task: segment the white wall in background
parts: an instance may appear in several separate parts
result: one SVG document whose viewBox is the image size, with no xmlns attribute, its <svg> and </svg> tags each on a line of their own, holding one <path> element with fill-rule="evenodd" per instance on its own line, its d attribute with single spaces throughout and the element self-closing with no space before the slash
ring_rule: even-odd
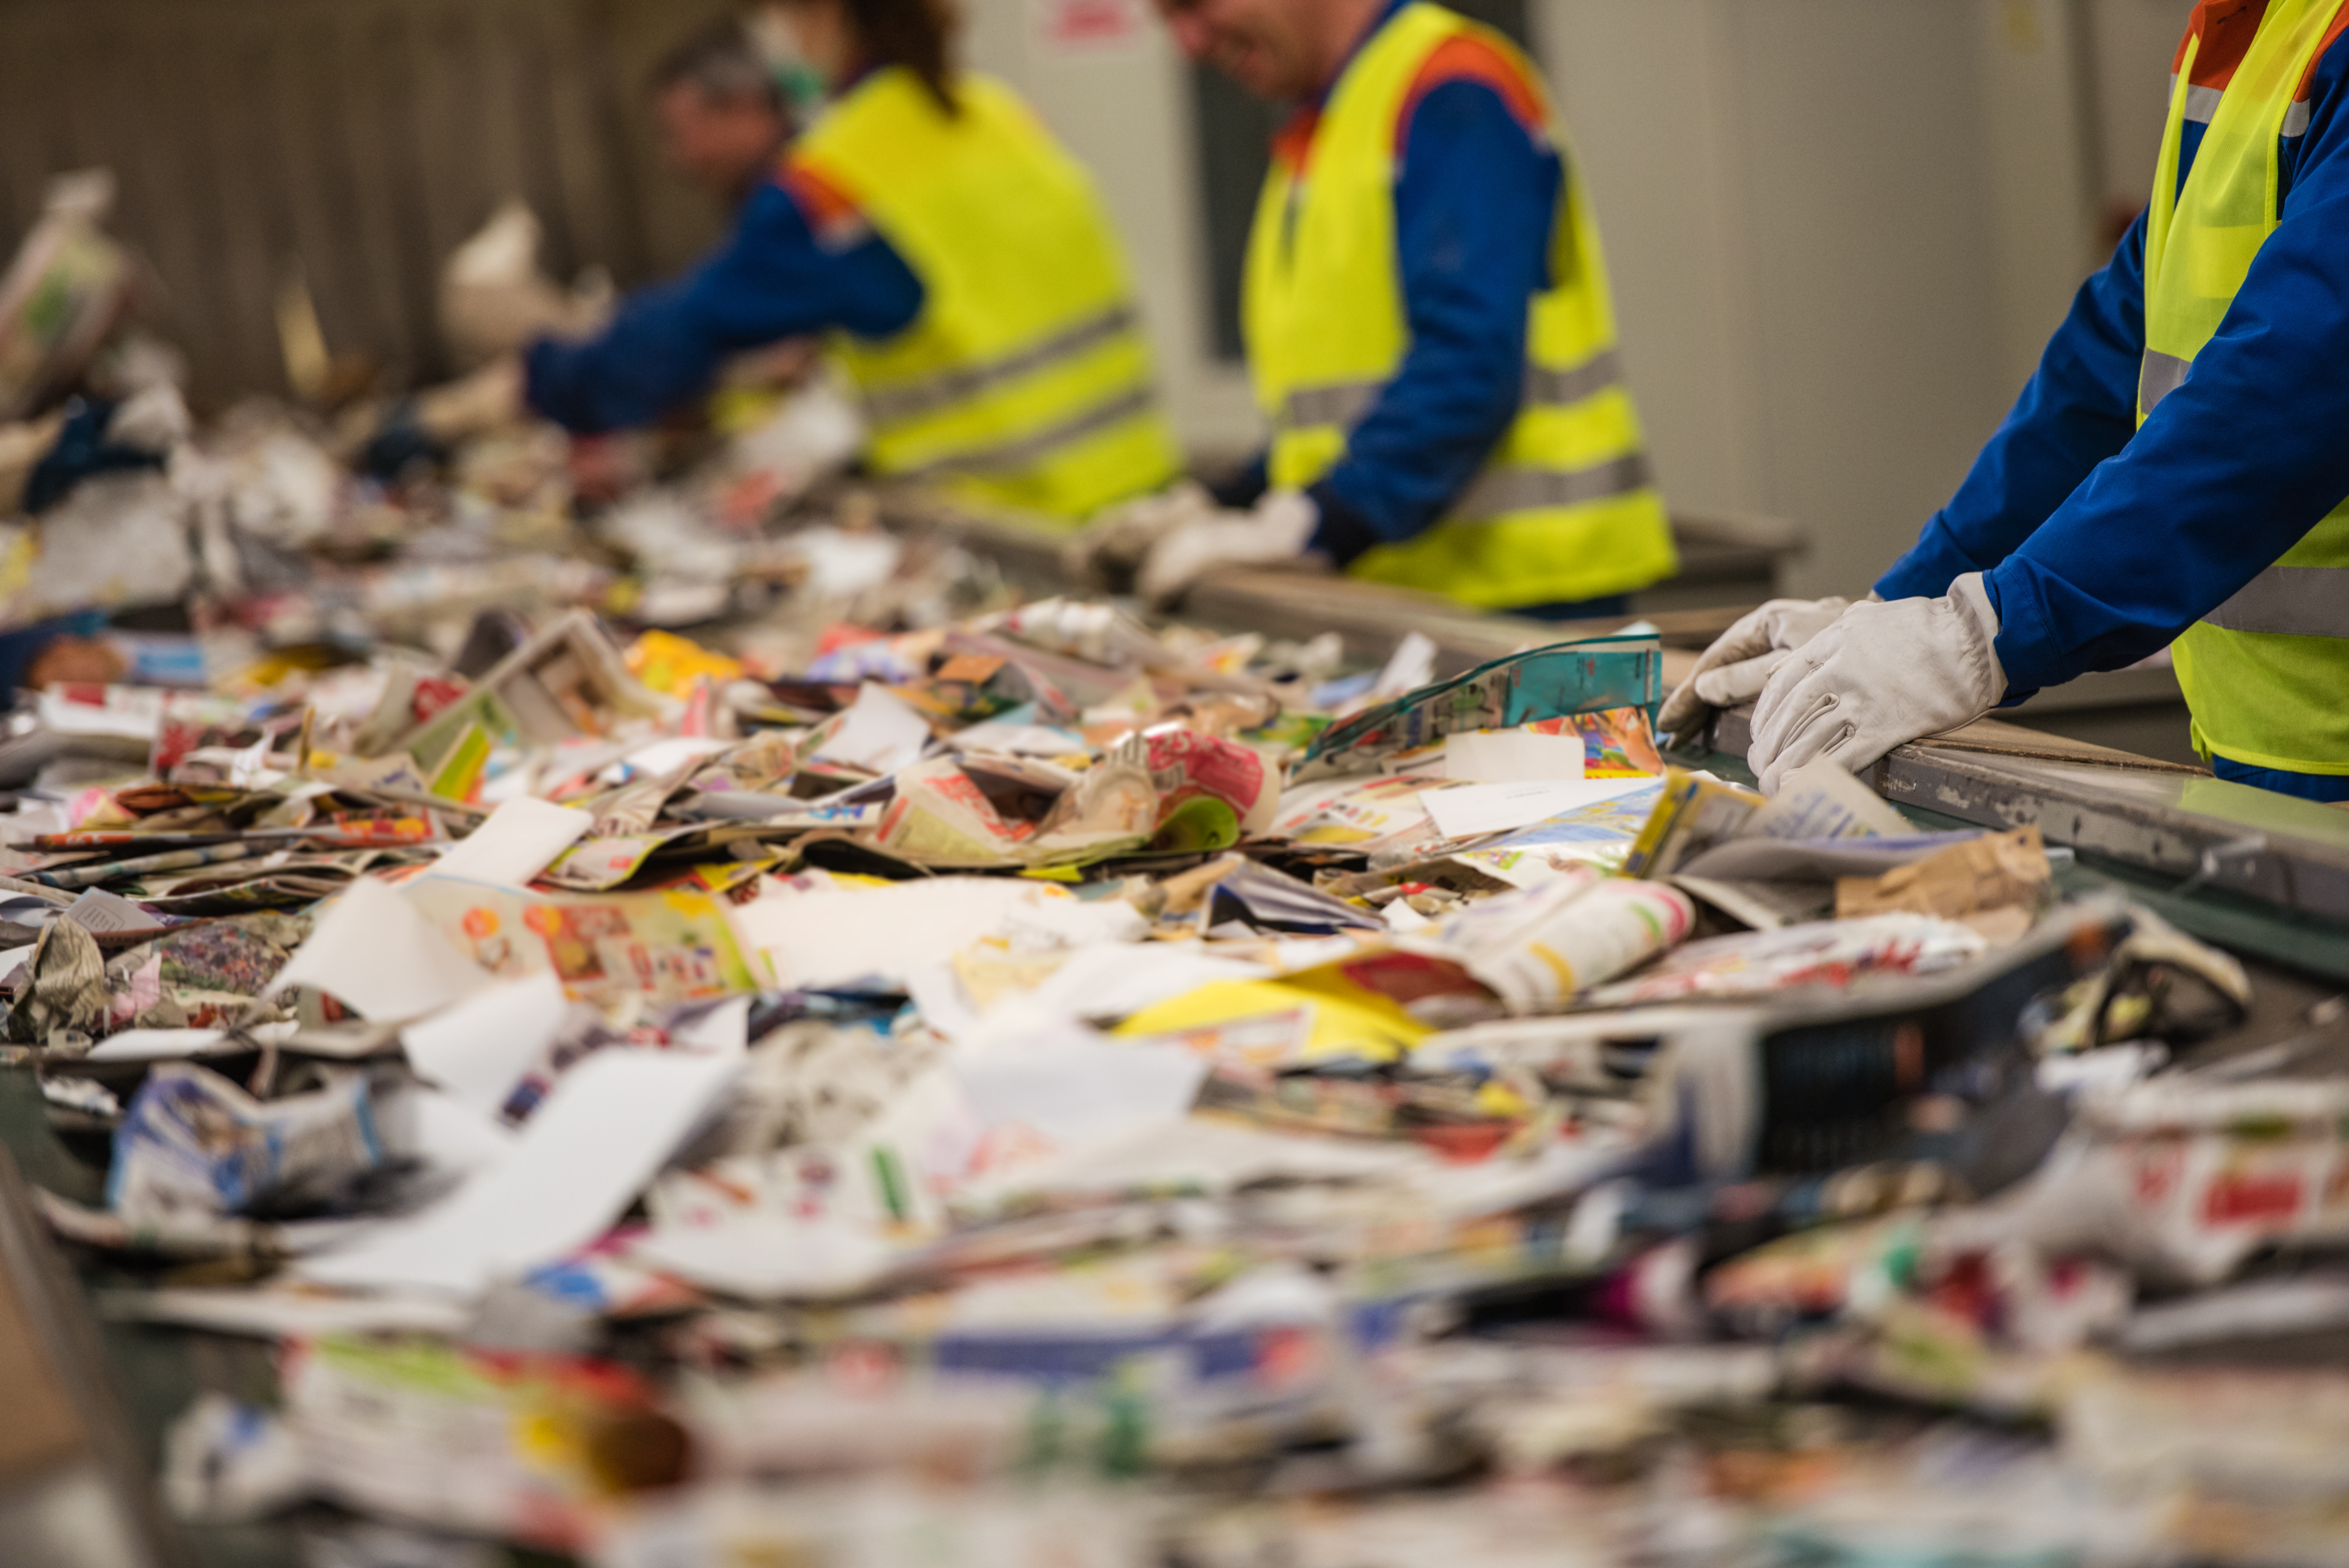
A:
<svg viewBox="0 0 2349 1568">
<path fill-rule="evenodd" d="M 2096 67 L 2097 120 L 2104 199 L 2142 208 L 2149 196 L 2168 103 L 2168 76 L 2192 6 L 2184 0 L 2088 0 Z"/>
<path fill-rule="evenodd" d="M 1995 428 L 2093 262 L 2094 201 L 2072 0 L 1541 0 L 1541 41 L 1609 242 L 1629 357 L 1666 489 L 1678 510 L 1759 513 L 1794 522 L 1812 542 L 1789 576 L 1797 591 L 1860 591 L 1907 546 Z"/>
</svg>

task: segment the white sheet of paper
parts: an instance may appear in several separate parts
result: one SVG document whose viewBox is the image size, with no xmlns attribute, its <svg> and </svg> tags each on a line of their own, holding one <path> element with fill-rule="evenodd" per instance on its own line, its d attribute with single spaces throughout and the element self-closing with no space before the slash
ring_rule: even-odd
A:
<svg viewBox="0 0 2349 1568">
<path fill-rule="evenodd" d="M 311 934 L 272 983 L 267 995 L 305 984 L 333 995 L 373 1023 L 400 1023 L 439 1012 L 493 985 L 492 977 L 446 939 L 394 887 L 372 878 L 361 878 L 333 901 Z"/>
<path fill-rule="evenodd" d="M 1414 630 L 1407 634 L 1392 652 L 1370 694 L 1372 701 L 1393 699 L 1433 682 L 1435 661 L 1439 650 L 1437 645 L 1424 634 Z"/>
<path fill-rule="evenodd" d="M 522 1077 L 551 1044 L 570 1006 L 560 981 L 551 969 L 492 985 L 442 1012 L 408 1026 L 400 1037 L 408 1059 L 419 1076 L 447 1090 L 453 1099 L 482 1114 L 493 1116 Z"/>
<path fill-rule="evenodd" d="M 98 1042 L 88 1054 L 87 1060 L 108 1062 L 160 1061 L 184 1059 L 205 1054 L 229 1038 L 226 1030 L 197 1028 L 146 1028 L 124 1030 Z M 299 1025 L 289 1021 L 259 1026 L 249 1032 L 254 1040 L 264 1043 L 284 1039 L 298 1032 Z"/>
<path fill-rule="evenodd" d="M 801 1220 L 787 1214 L 748 1213 L 707 1225 L 657 1228 L 629 1243 L 628 1260 L 707 1288 L 753 1300 L 827 1299 L 864 1294 L 884 1278 L 901 1251 L 874 1231 L 842 1222 Z"/>
<path fill-rule="evenodd" d="M 1211 1065 L 1205 1057 L 1184 1047 L 1109 1041 L 1090 1029 L 1065 1027 L 1037 1038 L 957 1058 L 952 1070 L 970 1105 L 987 1129 L 1021 1125 L 1062 1148 L 1093 1138 L 1111 1138 L 1187 1115 Z"/>
<path fill-rule="evenodd" d="M 666 778 L 689 762 L 704 759 L 730 748 L 733 742 L 705 737 L 664 737 L 631 750 L 624 758 L 626 767 L 641 777 Z"/>
<path fill-rule="evenodd" d="M 194 1028 L 137 1028 L 119 1032 L 96 1043 L 88 1054 L 88 1059 L 95 1061 L 127 1062 L 175 1060 L 194 1057 L 222 1043 L 226 1037 L 226 1030 Z"/>
<path fill-rule="evenodd" d="M 1196 944 L 1164 943 L 1114 944 L 1081 946 L 1035 990 L 1005 997 L 989 1012 L 964 1019 L 960 1028 L 939 1030 L 958 1042 L 982 1047 L 1071 1019 L 1118 1019 L 1213 982 L 1266 979 L 1274 972 L 1262 965 L 1202 952 Z M 919 991 L 916 995 L 928 1022 L 928 1005 Z"/>
<path fill-rule="evenodd" d="M 618 1218 L 683 1140 L 692 1133 L 734 1078 L 740 1064 L 723 1057 L 621 1047 L 597 1052 L 564 1073 L 523 1130 L 508 1156 L 419 1215 L 371 1227 L 348 1243 L 304 1261 L 300 1271 L 307 1278 L 347 1288 L 418 1289 L 471 1296 L 493 1282 L 554 1262 L 593 1241 Z"/>
<path fill-rule="evenodd" d="M 63 917 L 72 920 L 92 933 L 110 933 L 164 929 L 164 923 L 122 896 L 94 888 L 83 892 L 75 903 L 63 911 Z"/>
<path fill-rule="evenodd" d="M 1792 772 L 1782 780 L 1776 796 L 1749 820 L 1740 836 L 1802 840 L 1902 836 L 1916 830 L 1897 810 L 1848 771 L 1824 758 Z"/>
<path fill-rule="evenodd" d="M 859 767 L 877 774 L 892 773 L 917 759 L 930 738 L 930 727 L 923 715 L 885 686 L 869 682 L 863 686 L 842 727 L 814 753 L 818 758 Z"/>
<path fill-rule="evenodd" d="M 1586 748 L 1580 734 L 1549 735 L 1525 728 L 1458 733 L 1446 737 L 1443 763 L 1444 775 L 1449 779 L 1480 784 L 1577 781 L 1585 778 Z"/>
<path fill-rule="evenodd" d="M 173 1288 L 112 1291 L 103 1297 L 109 1316 L 267 1338 L 304 1337 L 378 1333 L 411 1333 L 454 1336 L 461 1334 L 471 1320 L 472 1308 L 440 1296 L 340 1297 L 288 1287 L 264 1285 L 257 1288 Z"/>
<path fill-rule="evenodd" d="M 723 1056 L 739 1057 L 748 1050 L 750 1015 L 754 997 L 747 993 L 724 999 L 669 1029 L 672 1046 Z"/>
<path fill-rule="evenodd" d="M 414 1153 L 430 1166 L 440 1171 L 469 1175 L 500 1163 L 510 1155 L 520 1135 L 505 1123 L 442 1090 L 417 1084 L 408 1089 Z"/>
<path fill-rule="evenodd" d="M 1516 830 L 1585 807 L 1599 804 L 1653 787 L 1654 779 L 1630 778 L 1466 785 L 1441 790 L 1421 791 L 1419 799 L 1442 835 L 1451 839 Z"/>
<path fill-rule="evenodd" d="M 447 851 L 433 868 L 437 874 L 510 887 L 523 887 L 586 833 L 595 820 L 592 814 L 532 797 L 521 797 L 503 803 L 467 838 Z"/>
<path fill-rule="evenodd" d="M 893 985 L 950 958 L 956 952 L 999 930 L 1015 909 L 1038 898 L 1053 896 L 1038 883 L 1001 878 L 939 878 L 876 888 L 797 890 L 771 894 L 736 910 L 737 926 L 750 944 L 767 953 L 781 989 L 820 987 L 868 978 Z"/>
</svg>

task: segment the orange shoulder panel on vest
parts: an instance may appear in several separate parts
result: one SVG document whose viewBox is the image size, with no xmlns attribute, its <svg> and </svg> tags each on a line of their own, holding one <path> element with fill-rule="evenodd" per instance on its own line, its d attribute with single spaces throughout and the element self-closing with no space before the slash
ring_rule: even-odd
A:
<svg viewBox="0 0 2349 1568">
<path fill-rule="evenodd" d="M 2191 16 L 2172 65 L 2173 75 L 2184 62 L 2187 47 L 2198 36 L 2202 40 L 2195 59 L 2190 86 L 2223 90 L 2230 83 L 2255 37 L 2267 9 L 2268 0 L 2200 0 Z"/>
<path fill-rule="evenodd" d="M 829 246 L 855 242 L 868 230 L 867 220 L 858 204 L 830 180 L 788 152 L 778 161 L 774 180 L 795 202 L 818 241 Z"/>
<path fill-rule="evenodd" d="M 2295 93 L 2295 102 L 2305 102 L 2310 98 L 2314 75 L 2328 55 L 2349 30 L 2349 4 L 2344 4 L 2335 16 L 2314 57 L 2312 60 Z"/>
<path fill-rule="evenodd" d="M 1303 105 L 1296 108 L 1273 136 L 1270 146 L 1270 157 L 1294 178 L 1302 175 L 1309 160 L 1311 147 L 1322 118 L 1321 108 L 1317 105 Z"/>
<path fill-rule="evenodd" d="M 1547 141 L 1550 115 L 1547 95 L 1530 63 L 1512 46 L 1475 33 L 1446 38 L 1423 62 L 1405 98 L 1395 129 L 1395 151 L 1402 153 L 1416 109 L 1426 96 L 1439 87 L 1463 81 L 1481 83 L 1493 88 L 1514 116 L 1535 139 Z"/>
</svg>

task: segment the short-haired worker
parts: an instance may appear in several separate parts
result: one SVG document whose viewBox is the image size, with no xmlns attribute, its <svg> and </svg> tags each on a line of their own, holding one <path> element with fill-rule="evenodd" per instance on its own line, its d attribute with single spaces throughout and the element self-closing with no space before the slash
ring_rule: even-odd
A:
<svg viewBox="0 0 2349 1568">
<path fill-rule="evenodd" d="M 1179 469 L 1178 452 L 1161 411 L 1123 255 L 1090 179 L 1006 86 L 950 66 L 953 27 L 939 0 L 784 0 L 781 16 L 831 97 L 812 125 L 756 180 L 728 241 L 693 273 L 628 298 L 605 331 L 583 344 L 543 339 L 527 351 L 524 395 L 536 412 L 582 434 L 647 424 L 705 391 L 730 356 L 788 338 L 827 334 L 863 398 L 870 430 L 865 460 L 879 474 L 926 478 L 1073 523 L 1111 504 L 1164 487 Z"/>
<path fill-rule="evenodd" d="M 2201 0 L 2180 46 L 2151 207 L 2079 295 L 2022 397 L 1952 500 L 1876 586 L 1876 603 L 1775 601 L 1730 630 L 1662 714 L 1666 727 L 1693 727 L 1708 709 L 1756 698 L 1750 759 L 1766 789 L 1814 758 L 1857 771 L 1903 742 L 1971 722 L 2003 701 L 2172 648 L 2199 748 L 2220 778 L 2321 800 L 2349 800 L 2349 5 L 2343 0 Z"/>
<path fill-rule="evenodd" d="M 652 74 L 653 106 L 664 160 L 674 172 L 707 191 L 738 211 L 771 176 L 792 129 L 791 112 L 777 75 L 740 25 L 729 22 L 691 36 L 664 57 Z"/>
<path fill-rule="evenodd" d="M 1619 356 L 1609 281 L 1583 184 L 1568 163 L 1542 80 L 1524 54 L 1498 34 L 1426 0 L 1156 0 L 1178 46 L 1262 98 L 1293 103 L 1257 209 L 1247 264 L 1243 325 L 1251 378 L 1273 437 L 1261 459 L 1216 498 L 1226 508 L 1160 521 L 1140 585 L 1163 602 L 1218 562 L 1320 561 L 1361 578 L 1433 590 L 1482 608 L 1565 618 L 1618 613 L 1627 594 L 1675 571 L 1673 546 Z"/>
</svg>

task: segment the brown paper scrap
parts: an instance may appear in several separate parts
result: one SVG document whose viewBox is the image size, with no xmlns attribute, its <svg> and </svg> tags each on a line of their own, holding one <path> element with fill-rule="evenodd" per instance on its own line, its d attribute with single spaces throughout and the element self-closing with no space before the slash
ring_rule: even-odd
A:
<svg viewBox="0 0 2349 1568">
<path fill-rule="evenodd" d="M 2002 834 L 1985 834 L 1875 878 L 1843 878 L 1837 884 L 1836 915 L 1841 920 L 1899 912 L 1934 914 L 1967 923 L 1995 942 L 2013 941 L 2026 931 L 2048 892 L 2051 873 L 2040 829 L 2035 824 Z"/>
</svg>

